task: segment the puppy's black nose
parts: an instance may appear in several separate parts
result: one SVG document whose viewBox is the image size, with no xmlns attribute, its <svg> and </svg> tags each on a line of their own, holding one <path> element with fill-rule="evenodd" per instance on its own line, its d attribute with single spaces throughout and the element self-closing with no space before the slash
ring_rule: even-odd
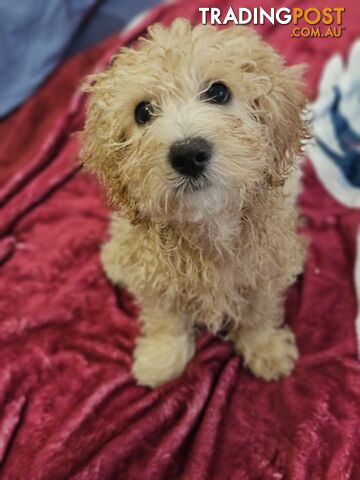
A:
<svg viewBox="0 0 360 480">
<path fill-rule="evenodd" d="M 169 158 L 171 166 L 180 174 L 192 177 L 198 177 L 205 169 L 211 157 L 212 148 L 210 143 L 204 139 L 199 137 L 175 143 L 170 147 Z"/>
</svg>

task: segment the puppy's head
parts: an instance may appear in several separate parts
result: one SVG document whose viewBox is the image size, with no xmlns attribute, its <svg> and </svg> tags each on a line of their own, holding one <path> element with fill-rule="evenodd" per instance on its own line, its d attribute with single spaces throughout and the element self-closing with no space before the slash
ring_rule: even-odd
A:
<svg viewBox="0 0 360 480">
<path fill-rule="evenodd" d="M 300 89 L 300 68 L 286 67 L 280 57 L 251 30 L 239 26 L 217 32 L 213 27 L 201 26 L 193 27 L 184 20 L 176 20 L 168 30 L 159 24 L 150 27 L 148 37 L 140 40 L 135 49 L 124 49 L 115 57 L 107 70 L 92 77 L 88 89 L 91 93 L 83 139 L 82 157 L 85 165 L 96 172 L 104 183 L 114 206 L 123 208 L 133 222 L 148 218 L 165 221 L 196 221 L 221 210 L 234 201 L 241 205 L 259 185 L 268 188 L 282 183 L 290 172 L 296 156 L 299 152 L 304 131 L 301 116 L 305 101 Z"/>
</svg>

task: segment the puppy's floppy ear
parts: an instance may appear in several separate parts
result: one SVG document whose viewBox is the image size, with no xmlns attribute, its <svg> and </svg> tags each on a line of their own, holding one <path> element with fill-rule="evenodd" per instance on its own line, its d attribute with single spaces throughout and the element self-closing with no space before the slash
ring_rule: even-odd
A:
<svg viewBox="0 0 360 480">
<path fill-rule="evenodd" d="M 122 78 L 117 74 L 117 70 L 125 63 L 132 60 L 128 58 L 130 49 L 123 49 L 111 62 L 109 66 L 105 71 L 89 76 L 86 82 L 83 86 L 83 90 L 90 93 L 88 103 L 84 129 L 79 134 L 81 144 L 80 159 L 86 170 L 96 173 L 100 181 L 105 187 L 109 203 L 116 209 L 121 208 L 132 222 L 138 223 L 139 213 L 135 200 L 131 198 L 129 194 L 127 180 L 121 160 L 126 156 L 131 145 L 127 138 L 127 126 L 129 119 L 126 113 L 119 110 L 117 98 L 118 92 L 122 92 Z"/>
<path fill-rule="evenodd" d="M 85 169 L 90 171 L 96 173 L 102 183 L 110 186 L 117 177 L 117 161 L 114 161 L 118 158 L 120 148 L 114 148 L 121 145 L 122 129 L 117 120 L 114 108 L 114 78 L 117 78 L 112 63 L 105 71 L 91 75 L 86 80 L 81 89 L 89 94 L 84 129 L 79 135 L 81 144 L 80 159 Z"/>
<path fill-rule="evenodd" d="M 239 70 L 245 74 L 251 76 L 251 81 L 254 97 L 251 99 L 256 116 L 266 130 L 269 143 L 270 157 L 267 174 L 268 182 L 273 185 L 282 185 L 291 170 L 301 149 L 302 140 L 308 137 L 308 131 L 303 118 L 303 112 L 306 105 L 306 100 L 303 92 L 302 77 L 304 66 L 285 66 L 283 58 L 269 45 L 261 40 L 260 36 L 251 28 L 235 26 L 219 32 L 229 55 L 233 58 Z"/>
<path fill-rule="evenodd" d="M 256 99 L 256 106 L 261 120 L 265 125 L 271 140 L 271 156 L 267 178 L 270 185 L 277 186 L 283 185 L 287 177 L 291 171 L 301 150 L 303 140 L 309 137 L 307 126 L 304 119 L 304 111 L 306 104 L 306 99 L 303 92 L 302 75 L 305 67 L 301 65 L 289 67 L 284 66 L 282 60 L 278 55 L 274 54 L 274 61 L 273 70 L 265 73 L 271 82 L 269 92 Z"/>
</svg>

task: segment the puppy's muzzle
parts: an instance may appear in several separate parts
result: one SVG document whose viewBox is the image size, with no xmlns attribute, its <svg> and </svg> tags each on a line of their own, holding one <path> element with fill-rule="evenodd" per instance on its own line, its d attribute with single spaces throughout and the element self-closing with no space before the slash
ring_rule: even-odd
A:
<svg viewBox="0 0 360 480">
<path fill-rule="evenodd" d="M 194 178 L 196 178 L 203 174 L 211 158 L 212 150 L 211 144 L 206 140 L 199 137 L 194 138 L 179 142 L 175 142 L 171 147 L 169 153 L 169 161 L 174 170 L 182 175 Z"/>
</svg>

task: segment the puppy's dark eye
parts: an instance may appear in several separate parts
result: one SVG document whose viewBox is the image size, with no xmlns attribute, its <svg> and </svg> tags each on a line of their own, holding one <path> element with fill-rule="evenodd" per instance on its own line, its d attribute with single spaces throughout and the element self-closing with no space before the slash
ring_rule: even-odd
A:
<svg viewBox="0 0 360 480">
<path fill-rule="evenodd" d="M 150 102 L 145 101 L 138 104 L 135 110 L 135 116 L 136 122 L 140 125 L 146 124 L 150 121 L 152 117 L 154 112 L 153 107 Z"/>
<path fill-rule="evenodd" d="M 228 103 L 231 97 L 231 95 L 230 91 L 226 85 L 221 82 L 214 82 L 204 94 L 205 99 L 210 102 L 216 104 L 224 104 Z"/>
</svg>

